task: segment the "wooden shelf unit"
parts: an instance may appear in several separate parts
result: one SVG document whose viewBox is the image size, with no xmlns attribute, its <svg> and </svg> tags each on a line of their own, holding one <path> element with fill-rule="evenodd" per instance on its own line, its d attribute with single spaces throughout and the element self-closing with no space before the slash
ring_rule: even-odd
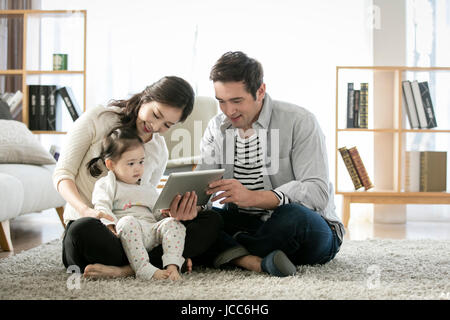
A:
<svg viewBox="0 0 450 320">
<path fill-rule="evenodd" d="M 22 65 L 22 69 L 14 69 L 0 70 L 0 75 L 6 76 L 11 75 L 21 76 L 22 80 L 22 87 L 21 91 L 23 92 L 22 107 L 22 122 L 29 126 L 28 90 L 28 81 L 30 76 L 43 75 L 53 75 L 57 76 L 74 75 L 78 75 L 82 76 L 83 87 L 82 98 L 82 107 L 83 113 L 86 109 L 86 65 L 87 15 L 87 10 L 0 10 L 0 18 L 22 17 L 23 21 Z M 28 34 L 27 25 L 29 18 L 33 18 L 40 16 L 50 17 L 63 19 L 72 15 L 81 15 L 83 19 L 83 48 L 80 48 L 80 55 L 82 55 L 82 61 L 83 68 L 80 70 L 38 70 L 34 69 L 30 70 L 27 69 L 27 53 L 29 49 L 28 44 Z M 64 134 L 67 132 L 59 131 L 32 130 L 34 134 Z"/>
<path fill-rule="evenodd" d="M 450 67 L 416 67 L 394 66 L 336 66 L 336 120 L 335 141 L 336 145 L 335 156 L 335 177 L 336 195 L 343 195 L 343 222 L 346 227 L 350 219 L 350 203 L 389 204 L 450 204 L 450 192 L 405 192 L 402 188 L 402 182 L 404 178 L 402 170 L 404 153 L 406 149 L 406 133 L 450 134 L 450 127 L 448 120 L 444 121 L 449 128 L 441 127 L 430 129 L 411 129 L 406 126 L 407 121 L 406 114 L 403 110 L 402 99 L 402 80 L 406 79 L 405 72 L 450 72 Z M 343 134 L 352 135 L 375 134 L 390 134 L 391 138 L 390 145 L 393 145 L 395 150 L 391 150 L 393 154 L 393 176 L 386 178 L 392 180 L 392 188 L 377 188 L 377 175 L 372 176 L 369 172 L 369 176 L 375 184 L 375 188 L 365 191 L 361 189 L 357 191 L 353 190 L 344 190 L 340 188 L 338 167 L 344 165 L 338 149 L 343 146 L 340 141 Z M 342 116 L 346 117 L 347 107 L 340 98 L 342 94 L 347 98 L 347 93 L 340 84 L 341 72 L 348 70 L 358 70 L 372 72 L 372 76 L 378 72 L 390 73 L 393 80 L 392 96 L 386 98 L 392 100 L 393 108 L 387 116 L 391 119 L 392 125 L 386 127 L 382 125 L 378 128 L 375 124 L 367 129 L 361 128 L 346 128 L 342 126 Z M 371 107 L 376 109 L 372 110 L 372 114 L 377 113 L 376 106 L 370 104 L 371 100 L 369 96 L 369 118 Z M 364 162 L 364 154 L 360 155 Z M 375 80 L 372 84 L 376 87 Z M 346 84 L 353 81 L 345 81 Z M 386 149 L 388 155 L 390 150 Z"/>
</svg>

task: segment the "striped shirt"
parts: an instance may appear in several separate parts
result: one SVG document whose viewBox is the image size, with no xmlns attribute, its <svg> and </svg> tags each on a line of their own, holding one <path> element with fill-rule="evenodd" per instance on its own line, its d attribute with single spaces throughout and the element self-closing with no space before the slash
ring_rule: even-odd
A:
<svg viewBox="0 0 450 320">
<path fill-rule="evenodd" d="M 254 133 L 249 137 L 242 137 L 239 133 L 239 129 L 236 129 L 235 152 L 234 169 L 233 178 L 238 180 L 245 188 L 253 191 L 264 190 L 263 173 L 263 157 L 262 150 L 259 139 L 256 133 Z M 239 212 L 247 214 L 258 215 L 264 220 L 268 219 L 273 211 L 254 207 L 239 207 Z M 272 190 L 280 201 L 279 206 L 289 203 L 289 199 L 280 191 Z"/>
</svg>

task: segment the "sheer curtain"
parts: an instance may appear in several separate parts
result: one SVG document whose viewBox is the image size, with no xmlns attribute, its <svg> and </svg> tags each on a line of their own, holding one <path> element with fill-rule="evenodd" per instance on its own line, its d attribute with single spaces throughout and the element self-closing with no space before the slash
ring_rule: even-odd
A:
<svg viewBox="0 0 450 320">
<path fill-rule="evenodd" d="M 408 2 L 407 13 L 407 57 L 408 65 L 423 67 L 433 66 L 446 67 L 450 66 L 450 41 L 450 3 L 445 0 L 413 0 Z M 449 73 L 420 73 L 412 75 L 419 81 L 428 81 L 438 124 L 438 129 L 448 129 L 450 125 L 450 93 L 448 89 L 450 78 Z M 450 221 L 450 211 L 447 205 L 436 205 L 432 206 L 410 205 L 408 209 L 408 220 L 434 221 Z M 421 151 L 429 150 L 449 152 L 450 140 L 450 134 L 418 134 L 413 138 L 412 149 Z M 447 154 L 447 191 L 450 178 L 449 165 L 450 161 L 449 154 Z"/>
</svg>

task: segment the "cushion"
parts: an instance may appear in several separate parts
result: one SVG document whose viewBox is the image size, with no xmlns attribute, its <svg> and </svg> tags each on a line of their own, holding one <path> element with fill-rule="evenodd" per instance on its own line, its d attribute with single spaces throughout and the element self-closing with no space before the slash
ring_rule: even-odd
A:
<svg viewBox="0 0 450 320">
<path fill-rule="evenodd" d="M 0 101 L 0 119 L 12 120 L 12 116 L 11 114 L 9 105 L 4 101 L 1 98 Z"/>
<path fill-rule="evenodd" d="M 0 163 L 10 163 L 33 164 L 55 164 L 56 162 L 50 153 L 46 151 L 30 130 L 21 122 L 13 120 L 0 120 Z"/>
</svg>

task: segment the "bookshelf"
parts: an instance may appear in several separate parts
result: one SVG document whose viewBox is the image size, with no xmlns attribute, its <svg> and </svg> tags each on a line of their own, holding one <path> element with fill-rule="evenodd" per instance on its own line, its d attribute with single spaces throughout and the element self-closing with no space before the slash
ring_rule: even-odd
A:
<svg viewBox="0 0 450 320">
<path fill-rule="evenodd" d="M 86 24 L 87 10 L 0 10 L 0 20 L 5 25 L 12 21 L 20 24 L 20 28 L 23 32 L 21 43 L 8 43 L 8 50 L 13 50 L 22 56 L 22 61 L 16 61 L 14 66 L 7 68 L 0 66 L 0 78 L 14 78 L 21 83 L 21 87 L 17 89 L 23 92 L 22 107 L 21 115 L 18 119 L 30 127 L 29 97 L 28 85 L 54 85 L 58 87 L 69 86 L 73 89 L 75 97 L 84 113 L 86 109 Z M 67 70 L 53 70 L 53 53 L 68 53 L 68 65 Z M 33 130 L 34 134 L 65 134 L 65 131 Z M 67 117 L 68 113 L 64 109 L 63 113 L 63 130 L 66 126 L 64 124 L 73 122 Z M 58 107 L 65 109 L 64 103 L 60 101 Z"/>
<path fill-rule="evenodd" d="M 450 67 L 363 66 L 336 66 L 336 83 L 335 178 L 336 194 L 343 196 L 343 222 L 347 227 L 350 217 L 350 207 L 352 203 L 387 204 L 450 204 L 450 187 L 447 181 L 447 190 L 442 192 L 405 192 L 405 155 L 407 151 L 450 151 L 450 94 L 446 93 L 450 80 Z M 406 111 L 402 96 L 402 80 L 431 79 L 436 88 L 429 89 L 434 92 L 435 97 L 433 101 L 438 127 L 431 129 L 412 129 L 409 125 Z M 365 82 L 369 83 L 369 97 L 368 128 L 347 128 L 346 124 L 347 116 L 347 85 L 350 81 L 356 84 Z M 349 174 L 345 166 L 338 149 L 344 146 L 348 148 L 356 145 L 375 187 L 366 191 L 362 188 L 355 191 Z M 417 146 L 417 141 L 423 142 Z M 447 169 L 449 159 L 447 156 Z"/>
</svg>

